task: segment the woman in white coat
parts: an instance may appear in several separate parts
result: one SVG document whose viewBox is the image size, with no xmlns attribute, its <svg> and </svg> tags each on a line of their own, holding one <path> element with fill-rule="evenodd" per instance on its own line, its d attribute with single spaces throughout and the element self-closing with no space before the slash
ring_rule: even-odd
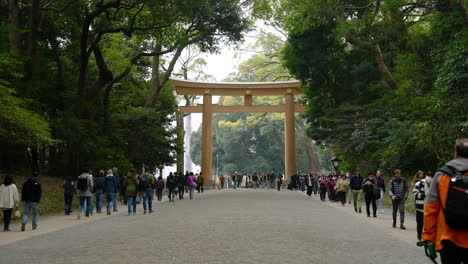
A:
<svg viewBox="0 0 468 264">
<path fill-rule="evenodd" d="M 4 183 L 0 187 L 0 206 L 3 210 L 4 220 L 4 232 L 10 231 L 9 227 L 13 210 L 13 209 L 18 207 L 19 201 L 19 194 L 16 186 L 13 182 L 13 178 L 7 174 L 4 179 Z"/>
</svg>

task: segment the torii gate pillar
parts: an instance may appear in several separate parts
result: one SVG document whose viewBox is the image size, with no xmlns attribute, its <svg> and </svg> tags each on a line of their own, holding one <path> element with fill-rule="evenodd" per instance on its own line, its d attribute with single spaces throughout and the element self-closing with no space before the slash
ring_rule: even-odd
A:
<svg viewBox="0 0 468 264">
<path fill-rule="evenodd" d="M 203 98 L 203 107 L 202 130 L 202 149 L 201 157 L 202 165 L 201 163 L 202 174 L 205 184 L 211 183 L 212 179 L 212 95 L 204 93 Z"/>
<path fill-rule="evenodd" d="M 295 119 L 294 112 L 295 114 L 294 103 L 294 98 L 293 94 L 285 94 L 285 103 L 286 107 L 285 112 L 285 174 L 287 179 L 292 175 L 296 173 L 296 153 L 295 130 Z"/>
</svg>

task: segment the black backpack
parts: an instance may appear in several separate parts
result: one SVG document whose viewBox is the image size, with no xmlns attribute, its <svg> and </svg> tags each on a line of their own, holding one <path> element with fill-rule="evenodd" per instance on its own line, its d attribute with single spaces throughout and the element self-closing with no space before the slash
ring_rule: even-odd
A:
<svg viewBox="0 0 468 264">
<path fill-rule="evenodd" d="M 438 171 L 443 172 L 451 177 L 449 185 L 449 189 L 447 193 L 447 199 L 445 204 L 445 208 L 441 206 L 444 213 L 446 222 L 448 226 L 454 229 L 468 229 L 468 171 L 460 172 L 453 168 L 449 166 L 445 166 Z"/>
<path fill-rule="evenodd" d="M 140 176 L 139 185 L 140 190 L 145 190 L 149 188 L 150 188 L 150 181 L 147 174 L 144 174 L 141 178 Z"/>
<path fill-rule="evenodd" d="M 77 189 L 84 192 L 85 191 L 86 191 L 88 187 L 87 178 L 88 177 L 79 177 L 77 183 Z"/>
</svg>

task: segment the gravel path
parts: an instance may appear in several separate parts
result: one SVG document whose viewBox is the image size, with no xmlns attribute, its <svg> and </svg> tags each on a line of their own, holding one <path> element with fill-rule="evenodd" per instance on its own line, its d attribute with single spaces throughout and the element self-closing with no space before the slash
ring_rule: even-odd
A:
<svg viewBox="0 0 468 264">
<path fill-rule="evenodd" d="M 151 263 L 315 263 L 319 264 L 334 263 L 382 263 L 429 263 L 421 250 L 415 246 L 413 241 L 391 234 L 395 229 L 381 227 L 363 219 L 363 215 L 350 213 L 351 209 L 345 210 L 309 197 L 300 192 L 249 190 L 206 191 L 203 195 L 196 195 L 195 200 L 178 200 L 174 203 L 159 203 L 154 214 L 147 215 L 140 214 L 132 217 L 122 213 L 114 216 L 83 223 L 52 232 L 42 234 L 6 245 L 0 246 L 0 263 Z M 372 221 L 385 221 L 379 218 Z"/>
</svg>

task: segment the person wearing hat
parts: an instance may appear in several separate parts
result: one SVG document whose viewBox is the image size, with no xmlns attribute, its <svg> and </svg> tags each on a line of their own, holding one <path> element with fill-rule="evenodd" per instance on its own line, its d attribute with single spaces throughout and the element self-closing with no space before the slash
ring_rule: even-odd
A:
<svg viewBox="0 0 468 264">
<path fill-rule="evenodd" d="M 355 171 L 355 175 L 352 176 L 350 180 L 350 188 L 352 192 L 353 199 L 353 203 L 355 211 L 360 213 L 363 211 L 361 210 L 362 204 L 362 195 L 363 197 L 362 186 L 363 178 L 360 173 L 360 169 L 356 169 Z"/>
</svg>

